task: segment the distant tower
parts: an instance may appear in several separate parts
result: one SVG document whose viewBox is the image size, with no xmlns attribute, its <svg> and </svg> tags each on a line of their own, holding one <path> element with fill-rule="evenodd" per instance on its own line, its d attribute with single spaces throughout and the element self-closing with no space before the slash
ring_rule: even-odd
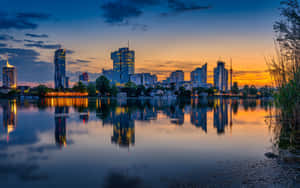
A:
<svg viewBox="0 0 300 188">
<path fill-rule="evenodd" d="M 17 77 L 16 68 L 14 66 L 10 65 L 8 60 L 7 58 L 7 62 L 6 64 L 3 68 L 3 87 L 6 88 L 15 89 L 17 86 Z"/>
<path fill-rule="evenodd" d="M 224 92 L 228 91 L 228 71 L 229 70 L 225 69 L 225 62 L 218 61 L 217 66 L 214 70 L 214 86 L 220 91 Z"/>
<path fill-rule="evenodd" d="M 232 90 L 233 84 L 233 75 L 232 62 L 232 58 L 231 60 L 230 73 L 230 90 Z"/>
<path fill-rule="evenodd" d="M 119 82 L 122 83 L 126 83 L 129 81 L 130 75 L 134 74 L 135 72 L 135 52 L 130 50 L 127 46 L 126 48 L 121 48 L 117 51 L 111 53 L 111 58 L 113 61 L 113 71 L 119 74 L 120 76 L 120 78 Z"/>
<path fill-rule="evenodd" d="M 54 63 L 55 65 L 55 89 L 63 89 L 68 88 L 68 84 L 69 80 L 67 76 L 66 78 L 66 50 L 64 49 L 59 49 L 55 51 Z"/>
</svg>

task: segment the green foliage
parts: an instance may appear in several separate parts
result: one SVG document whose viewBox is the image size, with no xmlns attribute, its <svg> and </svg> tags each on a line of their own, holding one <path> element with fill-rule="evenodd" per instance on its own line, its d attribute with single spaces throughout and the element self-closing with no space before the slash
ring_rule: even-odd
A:
<svg viewBox="0 0 300 188">
<path fill-rule="evenodd" d="M 249 95 L 249 86 L 247 85 L 245 85 L 242 90 L 243 96 L 246 97 Z"/>
<path fill-rule="evenodd" d="M 239 94 L 239 89 L 238 84 L 239 83 L 235 82 L 234 81 L 233 86 L 231 90 L 232 93 L 235 94 Z"/>
<path fill-rule="evenodd" d="M 47 86 L 43 85 L 39 85 L 39 86 L 32 88 L 30 91 L 31 94 L 36 95 L 41 97 L 46 95 L 47 93 L 51 91 Z"/>
<path fill-rule="evenodd" d="M 15 89 L 13 89 L 9 91 L 8 94 L 9 97 L 16 97 L 17 96 L 19 92 Z"/>
<path fill-rule="evenodd" d="M 110 82 L 105 76 L 101 76 L 97 78 L 96 81 L 96 88 L 99 92 L 101 95 L 105 95 L 110 92 Z"/>
<path fill-rule="evenodd" d="M 211 96 L 215 94 L 215 89 L 217 88 L 214 87 L 210 87 L 212 88 L 208 88 L 206 91 L 208 94 L 209 95 Z"/>
<path fill-rule="evenodd" d="M 257 95 L 258 90 L 257 89 L 254 85 L 251 85 L 250 89 L 249 87 L 249 94 L 252 95 Z"/>
<path fill-rule="evenodd" d="M 175 93 L 177 93 L 179 97 L 191 97 L 191 93 L 192 94 L 190 90 L 186 90 L 185 87 L 182 86 L 178 89 L 180 90 Z"/>
<path fill-rule="evenodd" d="M 259 90 L 261 94 L 262 97 L 272 97 L 274 92 L 273 93 L 273 89 L 267 86 L 263 86 L 265 87 L 260 88 L 260 90 Z"/>
<path fill-rule="evenodd" d="M 110 90 L 110 92 L 111 96 L 116 97 L 119 91 L 118 90 L 117 86 L 114 84 L 113 84 Z"/>
<path fill-rule="evenodd" d="M 127 96 L 131 97 L 135 97 L 136 95 L 137 90 L 137 86 L 132 82 L 128 82 L 127 84 L 126 82 L 124 89 L 123 87 L 123 91 L 127 93 Z"/>
<path fill-rule="evenodd" d="M 75 84 L 72 89 L 74 92 L 78 92 L 82 93 L 87 92 L 87 87 L 81 82 L 79 82 Z"/>
<path fill-rule="evenodd" d="M 295 80 L 291 80 L 286 84 L 284 86 L 280 87 L 277 94 L 276 93 L 276 98 L 278 103 L 283 109 L 286 113 L 293 113 L 294 110 L 298 108 L 297 107 L 299 108 L 300 102 L 300 69 L 298 72 L 298 75 Z"/>
<path fill-rule="evenodd" d="M 96 96 L 96 85 L 92 83 L 89 83 L 87 87 L 87 91 L 90 97 L 91 96 Z"/>
<path fill-rule="evenodd" d="M 154 88 L 150 87 L 146 89 L 145 94 L 146 96 L 150 96 L 150 95 L 153 90 L 153 89 Z"/>
<path fill-rule="evenodd" d="M 136 96 L 144 96 L 146 92 L 146 88 L 142 85 L 139 85 L 136 90 Z"/>
</svg>

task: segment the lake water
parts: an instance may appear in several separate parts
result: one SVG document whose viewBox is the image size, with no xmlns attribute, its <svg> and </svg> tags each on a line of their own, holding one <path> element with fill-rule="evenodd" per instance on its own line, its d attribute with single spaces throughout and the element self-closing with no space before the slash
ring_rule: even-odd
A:
<svg viewBox="0 0 300 188">
<path fill-rule="evenodd" d="M 285 169 L 278 165 L 276 161 L 265 158 L 264 153 L 273 151 L 274 130 L 268 124 L 268 117 L 273 109 L 272 101 L 252 100 L 216 100 L 204 101 L 192 100 L 188 101 L 160 100 L 128 100 L 46 99 L 34 102 L 10 100 L 1 100 L 0 116 L 0 181 L 1 187 L 144 187 L 236 187 L 256 185 L 257 181 L 263 185 L 268 185 L 277 179 Z M 260 175 L 265 178 L 259 182 Z"/>
</svg>

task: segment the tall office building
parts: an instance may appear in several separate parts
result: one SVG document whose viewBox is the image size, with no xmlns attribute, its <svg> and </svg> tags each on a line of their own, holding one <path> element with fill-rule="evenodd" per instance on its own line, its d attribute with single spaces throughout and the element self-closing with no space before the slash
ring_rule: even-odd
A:
<svg viewBox="0 0 300 188">
<path fill-rule="evenodd" d="M 131 75 L 135 73 L 135 53 L 134 51 L 130 51 L 129 48 L 120 48 L 119 50 L 111 53 L 111 58 L 113 61 L 113 71 L 119 73 L 119 82 L 121 83 L 125 83 L 129 81 Z"/>
<path fill-rule="evenodd" d="M 153 86 L 155 83 L 156 85 L 157 80 L 157 76 L 156 75 L 152 75 L 149 73 L 137 73 L 139 74 L 134 74 L 130 76 L 130 81 L 136 84 L 136 85 Z"/>
<path fill-rule="evenodd" d="M 193 71 L 191 73 L 191 82 L 195 84 L 200 86 L 202 85 L 206 85 L 207 83 L 207 62 L 206 64 L 201 67 L 202 68 L 197 68 Z"/>
<path fill-rule="evenodd" d="M 218 62 L 218 64 L 216 68 L 214 70 L 214 86 L 220 91 L 224 91 L 222 92 L 228 91 L 228 71 L 229 70 L 225 69 L 225 63 L 223 62 Z"/>
<path fill-rule="evenodd" d="M 8 59 L 7 62 L 5 66 L 3 68 L 3 86 L 4 88 L 15 89 L 17 86 L 17 77 L 16 68 L 14 66 L 10 65 Z"/>
<path fill-rule="evenodd" d="M 55 51 L 54 64 L 55 62 L 55 89 L 63 89 L 68 88 L 69 84 L 69 79 L 70 78 L 66 77 L 66 50 L 64 49 L 59 49 Z"/>
<path fill-rule="evenodd" d="M 179 70 L 172 72 L 170 76 L 170 83 L 180 83 L 184 82 L 184 72 L 180 70 Z"/>
</svg>

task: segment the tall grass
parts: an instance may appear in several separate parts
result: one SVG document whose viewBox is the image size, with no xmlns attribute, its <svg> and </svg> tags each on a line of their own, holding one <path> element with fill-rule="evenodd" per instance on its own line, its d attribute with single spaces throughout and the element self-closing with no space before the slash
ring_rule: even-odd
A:
<svg viewBox="0 0 300 188">
<path fill-rule="evenodd" d="M 280 20 L 274 24 L 274 28 L 276 35 L 275 43 L 277 56 L 269 61 L 267 61 L 270 73 L 278 90 L 275 95 L 276 103 L 279 108 L 276 115 L 276 123 L 280 125 L 281 129 L 278 144 L 280 148 L 287 149 L 291 151 L 295 151 L 300 154 L 300 6 L 298 0 L 285 0 L 281 2 L 281 20 Z"/>
</svg>

